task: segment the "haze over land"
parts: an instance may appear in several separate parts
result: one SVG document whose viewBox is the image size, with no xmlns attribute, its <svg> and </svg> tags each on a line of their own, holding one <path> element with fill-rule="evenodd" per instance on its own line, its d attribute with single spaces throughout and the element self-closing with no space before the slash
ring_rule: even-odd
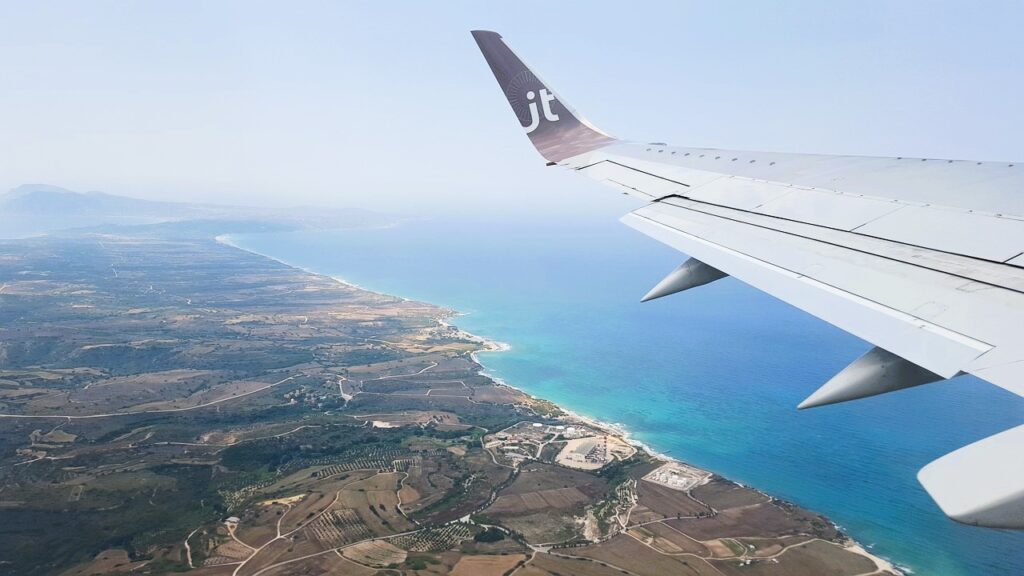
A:
<svg viewBox="0 0 1024 576">
<path fill-rule="evenodd" d="M 219 221 L 224 230 L 246 228 L 253 230 L 258 221 L 260 228 L 341 228 L 355 226 L 379 226 L 396 222 L 399 218 L 361 209 L 309 207 L 275 208 L 156 201 L 109 194 L 97 191 L 83 193 L 45 184 L 23 184 L 0 196 L 0 238 L 15 238 L 73 229 L 107 226 L 132 226 L 187 221 Z"/>
</svg>

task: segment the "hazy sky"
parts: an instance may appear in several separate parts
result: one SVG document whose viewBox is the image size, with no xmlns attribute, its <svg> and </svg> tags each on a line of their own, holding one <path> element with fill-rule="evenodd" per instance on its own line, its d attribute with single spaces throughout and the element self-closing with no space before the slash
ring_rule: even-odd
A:
<svg viewBox="0 0 1024 576">
<path fill-rule="evenodd" d="M 522 133 L 468 32 L 475 28 L 495 29 L 588 119 L 618 137 L 686 145 L 791 151 L 1024 161 L 1023 2 L 546 2 L 175 2 L 3 2 L 0 6 L 0 190 L 33 181 L 151 198 L 257 204 L 361 206 L 407 213 L 563 211 L 621 201 L 610 190 L 545 165 Z"/>
</svg>

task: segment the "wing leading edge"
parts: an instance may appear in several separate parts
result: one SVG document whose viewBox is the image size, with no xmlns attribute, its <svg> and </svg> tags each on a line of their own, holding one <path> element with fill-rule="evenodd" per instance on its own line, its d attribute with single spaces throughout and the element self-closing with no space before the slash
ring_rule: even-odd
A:
<svg viewBox="0 0 1024 576">
<path fill-rule="evenodd" d="M 547 160 L 649 202 L 623 218 L 624 223 L 692 257 L 644 296 L 644 301 L 689 289 L 731 275 L 876 345 L 801 403 L 800 409 L 825 405 L 921 385 L 970 373 L 1024 397 L 1024 262 L 1024 168 L 1010 163 L 769 153 L 633 143 L 614 139 L 587 122 L 519 59 L 495 32 L 476 31 L 472 33 L 527 135 Z M 925 466 L 917 477 L 947 515 L 966 524 L 1024 530 L 1024 429 L 1022 425 L 960 449 Z"/>
</svg>

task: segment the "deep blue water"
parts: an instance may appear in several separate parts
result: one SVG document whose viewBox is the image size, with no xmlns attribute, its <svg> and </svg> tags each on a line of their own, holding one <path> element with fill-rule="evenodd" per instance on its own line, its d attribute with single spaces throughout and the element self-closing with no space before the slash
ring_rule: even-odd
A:
<svg viewBox="0 0 1024 576">
<path fill-rule="evenodd" d="M 1024 534 L 964 527 L 946 519 L 915 480 L 919 467 L 958 447 L 1024 422 L 1024 399 L 969 377 L 846 404 L 798 412 L 796 404 L 849 362 L 868 349 L 869 345 L 788 305 L 728 278 L 693 291 L 640 305 L 639 297 L 685 257 L 611 220 L 578 223 L 445 221 L 417 221 L 389 229 L 237 235 L 230 239 L 239 246 L 376 290 L 448 306 L 468 314 L 454 321 L 462 328 L 512 345 L 512 351 L 481 357 L 489 371 L 518 387 L 586 415 L 625 425 L 636 438 L 661 451 L 826 514 L 874 551 L 919 574 L 966 575 L 1024 575 Z"/>
</svg>

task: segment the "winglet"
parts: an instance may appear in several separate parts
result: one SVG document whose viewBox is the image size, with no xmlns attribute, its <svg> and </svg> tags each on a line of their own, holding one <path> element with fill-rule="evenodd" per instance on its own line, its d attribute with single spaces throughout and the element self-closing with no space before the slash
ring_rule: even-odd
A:
<svg viewBox="0 0 1024 576">
<path fill-rule="evenodd" d="M 573 110 L 567 103 L 544 83 L 505 43 L 497 32 L 476 30 L 472 34 L 519 121 L 534 145 L 543 157 L 551 162 L 558 162 L 602 147 L 616 140 L 590 124 Z"/>
</svg>

